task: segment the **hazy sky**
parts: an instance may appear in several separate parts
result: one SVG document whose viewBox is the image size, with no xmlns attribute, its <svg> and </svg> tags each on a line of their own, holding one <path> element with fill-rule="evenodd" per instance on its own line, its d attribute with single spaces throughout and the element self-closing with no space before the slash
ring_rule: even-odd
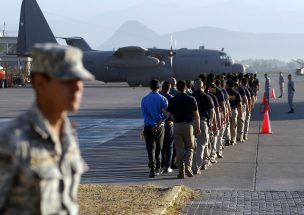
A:
<svg viewBox="0 0 304 215">
<path fill-rule="evenodd" d="M 98 46 L 112 35 L 114 31 L 118 29 L 121 24 L 128 20 L 138 20 L 154 31 L 159 34 L 169 33 L 195 27 L 204 26 L 213 26 L 235 31 L 265 33 L 304 33 L 304 28 L 302 28 L 302 22 L 304 19 L 304 0 L 194 0 L 88 0 L 84 1 L 78 0 L 37 0 L 56 37 L 57 36 L 81 36 L 87 39 L 93 48 Z M 1 0 L 0 27 L 2 30 L 5 21 L 8 32 L 13 31 L 17 32 L 18 26 L 21 0 Z"/>
</svg>

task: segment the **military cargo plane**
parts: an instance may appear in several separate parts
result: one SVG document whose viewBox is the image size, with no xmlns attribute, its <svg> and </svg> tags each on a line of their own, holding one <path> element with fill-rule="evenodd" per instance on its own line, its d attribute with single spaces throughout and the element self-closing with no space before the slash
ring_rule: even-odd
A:
<svg viewBox="0 0 304 215">
<path fill-rule="evenodd" d="M 135 46 L 122 47 L 115 51 L 105 51 L 93 50 L 83 38 L 74 37 L 70 38 L 64 38 L 68 45 L 79 47 L 83 52 L 83 61 L 84 65 L 90 72 L 94 74 L 97 80 L 105 82 L 127 82 L 132 88 L 140 85 L 147 86 L 152 79 L 158 79 L 162 81 L 172 77 L 177 79 L 192 80 L 198 77 L 199 74 L 206 73 L 213 73 L 217 74 L 226 73 L 240 73 L 244 71 L 243 65 L 234 63 L 230 57 L 223 51 L 215 50 L 211 50 L 203 48 L 197 49 L 188 49 L 184 48 L 175 50 L 172 49 L 172 44 L 170 49 L 146 48 Z M 18 55 L 25 55 L 30 56 L 31 49 L 35 43 L 47 43 L 45 42 L 58 43 L 46 20 L 36 0 L 23 0 L 21 8 L 17 48 Z"/>
</svg>

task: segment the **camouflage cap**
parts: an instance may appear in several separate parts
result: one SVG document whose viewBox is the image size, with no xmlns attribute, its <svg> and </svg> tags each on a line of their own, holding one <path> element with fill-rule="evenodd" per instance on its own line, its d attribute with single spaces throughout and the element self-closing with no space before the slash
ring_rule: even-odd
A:
<svg viewBox="0 0 304 215">
<path fill-rule="evenodd" d="M 31 70 L 32 74 L 44 74 L 54 79 L 63 80 L 73 80 L 77 79 L 82 80 L 94 80 L 95 78 L 90 72 L 83 67 L 82 58 L 82 54 L 81 50 L 75 47 L 68 46 L 64 46 L 52 43 L 46 43 L 44 44 L 37 44 L 33 47 L 32 54 L 32 61 L 33 59 Z"/>
</svg>

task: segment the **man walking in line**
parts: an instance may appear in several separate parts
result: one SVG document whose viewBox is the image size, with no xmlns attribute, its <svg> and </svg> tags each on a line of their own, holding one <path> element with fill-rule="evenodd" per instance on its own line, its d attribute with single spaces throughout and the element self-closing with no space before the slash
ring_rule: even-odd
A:
<svg viewBox="0 0 304 215">
<path fill-rule="evenodd" d="M 174 96 L 179 93 L 176 87 L 177 82 L 175 78 L 174 77 L 170 77 L 168 80 L 169 84 L 170 82 L 171 87 L 169 93 L 170 95 Z"/>
<path fill-rule="evenodd" d="M 150 83 L 151 92 L 142 99 L 141 106 L 142 111 L 144 118 L 144 134 L 148 156 L 149 161 L 148 165 L 150 169 L 149 177 L 154 178 L 160 171 L 161 164 L 160 159 L 160 155 L 163 143 L 164 135 L 164 128 L 163 124 L 165 118 L 164 111 L 168 108 L 168 103 L 167 99 L 163 96 L 159 94 L 160 84 L 159 80 L 152 80 Z"/>
<path fill-rule="evenodd" d="M 288 102 L 290 110 L 288 113 L 294 113 L 293 100 L 295 89 L 294 85 L 294 81 L 292 80 L 292 76 L 290 73 L 288 76 Z"/>
<path fill-rule="evenodd" d="M 278 98 L 282 98 L 282 97 L 284 93 L 284 78 L 282 74 L 282 72 L 280 72 L 279 77 L 279 81 L 280 95 Z"/>
<path fill-rule="evenodd" d="M 189 178 L 193 176 L 192 168 L 192 164 L 194 145 L 194 138 L 200 135 L 200 121 L 196 99 L 186 94 L 186 82 L 182 80 L 177 82 L 177 88 L 179 93 L 172 98 L 168 107 L 166 115 L 168 119 L 172 114 L 174 118 L 174 132 L 173 132 L 175 148 L 176 148 L 176 162 L 179 172 L 177 177 L 181 179 L 185 177 L 185 172 Z"/>
<path fill-rule="evenodd" d="M 193 161 L 193 165 L 192 167 L 194 174 L 201 174 L 200 170 L 203 163 L 203 161 L 207 162 L 207 160 L 206 156 L 210 157 L 209 156 L 209 154 L 207 154 L 209 142 L 209 125 L 213 121 L 214 113 L 215 115 L 214 105 L 211 97 L 204 92 L 203 89 L 204 86 L 202 81 L 198 79 L 197 78 L 194 82 L 194 89 L 193 96 L 196 100 L 197 101 L 200 118 L 200 123 L 201 133 L 197 138 L 196 143 L 196 147 L 194 151 Z"/>
<path fill-rule="evenodd" d="M 173 119 L 174 118 L 170 117 L 169 118 L 165 120 L 165 131 L 163 144 L 162 151 L 162 166 L 164 167 L 164 171 L 165 173 L 169 172 L 169 173 L 173 171 L 170 167 L 172 161 L 173 149 Z M 167 98 L 169 104 L 170 102 L 170 101 L 173 97 L 170 93 L 169 95 L 170 89 L 170 83 L 166 81 L 162 83 L 162 92 L 161 90 L 160 94 Z"/>
</svg>

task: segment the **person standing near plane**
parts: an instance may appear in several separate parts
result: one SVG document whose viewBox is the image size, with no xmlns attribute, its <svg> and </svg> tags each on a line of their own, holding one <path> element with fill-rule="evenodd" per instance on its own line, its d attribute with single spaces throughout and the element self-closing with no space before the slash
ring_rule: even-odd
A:
<svg viewBox="0 0 304 215">
<path fill-rule="evenodd" d="M 36 97 L 34 104 L 29 110 L 18 117 L 0 132 L 0 214 L 16 214 L 20 215 L 37 214 L 67 214 L 74 215 L 78 214 L 77 193 L 81 175 L 88 168 L 81 156 L 75 131 L 67 116 L 68 112 L 73 112 L 79 109 L 83 90 L 83 80 L 93 80 L 94 76 L 83 67 L 82 60 L 82 52 L 77 48 L 52 44 L 36 44 L 32 51 L 32 59 L 31 80 Z"/>
<path fill-rule="evenodd" d="M 169 172 L 168 173 L 172 172 L 172 169 L 170 168 L 172 160 L 173 148 L 173 119 L 174 118 L 170 117 L 169 118 L 165 120 L 165 131 L 163 144 L 162 151 L 162 166 L 164 167 L 164 171 L 165 173 Z M 162 91 L 159 93 L 163 96 L 167 98 L 168 102 L 169 104 L 170 102 L 170 100 L 174 97 L 170 94 L 169 93 L 171 88 L 169 82 L 165 81 L 162 85 Z"/>
<path fill-rule="evenodd" d="M 179 91 L 179 93 L 171 99 L 167 110 L 166 117 L 169 118 L 172 114 L 174 118 L 174 132 L 173 134 L 174 138 L 174 142 L 176 150 L 176 161 L 179 172 L 177 177 L 181 179 L 185 177 L 185 172 L 188 177 L 193 177 L 192 167 L 192 163 L 194 146 L 194 138 L 200 135 L 201 132 L 200 127 L 200 118 L 197 105 L 195 98 L 186 94 L 186 82 L 182 80 L 177 82 L 177 88 Z"/>
<path fill-rule="evenodd" d="M 288 113 L 294 113 L 293 99 L 295 90 L 294 83 L 293 79 L 292 81 L 292 76 L 290 73 L 288 76 L 288 102 L 290 110 Z"/>
<path fill-rule="evenodd" d="M 265 80 L 265 94 L 268 104 L 270 103 L 270 95 L 271 85 L 271 81 L 267 74 L 267 73 L 264 74 Z"/>
<path fill-rule="evenodd" d="M 280 95 L 278 98 L 282 98 L 282 97 L 284 93 L 284 78 L 282 74 L 282 72 L 280 72 L 279 75 L 279 81 Z"/>
<path fill-rule="evenodd" d="M 159 94 L 160 84 L 159 80 L 152 80 L 150 83 L 151 92 L 142 99 L 141 103 L 141 107 L 142 113 L 144 117 L 144 136 L 146 144 L 146 148 L 147 150 L 149 163 L 148 164 L 150 171 L 149 177 L 153 178 L 160 173 L 161 164 L 160 160 L 160 156 L 164 138 L 164 121 L 165 117 L 164 112 L 168 106 L 168 100 L 163 96 Z"/>
<path fill-rule="evenodd" d="M 201 174 L 200 170 L 204 160 L 205 162 L 206 160 L 205 156 L 208 154 L 204 151 L 207 149 L 209 142 L 209 125 L 213 120 L 214 115 L 215 113 L 214 109 L 214 105 L 211 97 L 205 93 L 204 94 L 203 88 L 204 86 L 202 81 L 198 79 L 197 78 L 194 82 L 194 89 L 193 96 L 196 100 L 197 101 L 200 118 L 200 123 L 201 133 L 197 138 L 196 143 L 196 147 L 194 151 L 193 160 L 193 164 L 192 168 L 194 174 Z"/>
</svg>

